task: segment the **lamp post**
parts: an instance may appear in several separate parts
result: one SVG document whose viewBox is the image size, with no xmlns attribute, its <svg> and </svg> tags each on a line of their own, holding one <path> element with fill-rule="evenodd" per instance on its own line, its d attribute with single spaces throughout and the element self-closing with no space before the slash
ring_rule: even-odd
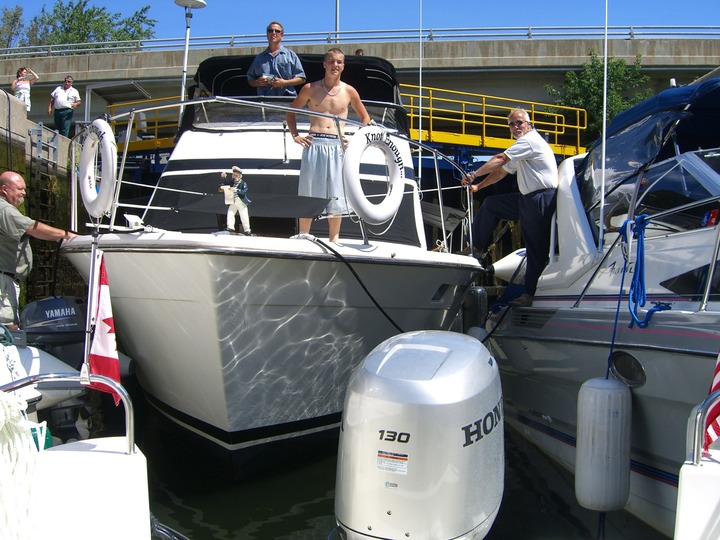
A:
<svg viewBox="0 0 720 540">
<path fill-rule="evenodd" d="M 190 27 L 190 23 L 192 16 L 191 9 L 198 9 L 206 7 L 206 0 L 175 0 L 175 3 L 185 9 L 185 14 L 186 26 L 184 52 L 180 97 L 181 102 L 185 101 L 185 89 L 187 73 L 187 67 L 189 47 Z M 179 110 L 179 118 L 178 122 L 180 123 L 184 108 L 182 105 Z"/>
<path fill-rule="evenodd" d="M 340 18 L 340 0 L 336 0 L 336 7 L 335 12 L 336 16 L 335 25 L 335 43 L 339 43 Z"/>
</svg>

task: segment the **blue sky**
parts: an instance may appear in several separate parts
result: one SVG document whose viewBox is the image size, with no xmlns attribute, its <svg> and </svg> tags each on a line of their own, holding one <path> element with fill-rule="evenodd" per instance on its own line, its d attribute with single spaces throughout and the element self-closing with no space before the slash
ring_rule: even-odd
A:
<svg viewBox="0 0 720 540">
<path fill-rule="evenodd" d="M 422 28 L 434 28 L 561 26 L 603 26 L 605 18 L 605 0 L 582 0 L 572 3 L 565 0 L 490 2 L 483 0 L 340 0 L 340 30 L 414 29 L 420 26 L 420 6 L 422 6 Z M 282 22 L 287 33 L 300 32 L 331 31 L 335 29 L 337 0 L 272 0 L 206 0 L 207 7 L 192 12 L 191 36 L 239 35 L 263 33 L 266 23 L 274 19 Z M 608 0 L 609 26 L 720 26 L 720 11 L 715 0 L 682 0 L 678 3 L 667 0 Z M 171 0 L 91 0 L 91 4 L 105 6 L 108 11 L 128 16 L 146 5 L 151 5 L 150 16 L 158 21 L 155 28 L 157 38 L 183 38 L 185 31 L 184 10 Z M 39 12 L 41 6 L 51 7 L 56 2 L 48 0 L 0 0 L 0 6 L 23 5 L 26 21 Z"/>
</svg>

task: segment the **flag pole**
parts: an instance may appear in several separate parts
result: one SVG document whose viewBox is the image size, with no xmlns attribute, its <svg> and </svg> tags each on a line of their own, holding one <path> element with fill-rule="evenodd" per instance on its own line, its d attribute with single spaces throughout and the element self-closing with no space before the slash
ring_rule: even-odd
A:
<svg viewBox="0 0 720 540">
<path fill-rule="evenodd" d="M 90 256 L 90 264 L 88 280 L 88 286 L 86 316 L 83 362 L 80 374 L 80 382 L 84 385 L 90 385 L 90 375 L 89 358 L 92 339 L 92 331 L 96 323 L 95 319 L 97 310 L 98 272 L 97 259 L 99 228 L 99 220 L 94 220 L 94 226 L 91 234 L 92 238 Z"/>
</svg>

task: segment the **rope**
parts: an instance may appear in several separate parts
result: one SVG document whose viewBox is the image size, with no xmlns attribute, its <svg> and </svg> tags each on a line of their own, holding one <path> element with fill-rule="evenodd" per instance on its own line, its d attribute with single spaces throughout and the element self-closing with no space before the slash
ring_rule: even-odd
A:
<svg viewBox="0 0 720 540">
<path fill-rule="evenodd" d="M 635 268 L 629 291 L 628 300 L 628 306 L 632 319 L 628 327 L 632 328 L 636 323 L 639 328 L 646 328 L 648 325 L 654 312 L 672 309 L 669 303 L 656 302 L 653 307 L 648 310 L 643 320 L 638 317 L 638 309 L 645 306 L 646 301 L 645 268 L 644 243 L 645 229 L 650 220 L 647 214 L 643 214 L 636 217 L 633 223 L 633 236 L 637 241 L 637 249 Z M 627 228 L 625 224 L 623 226 L 623 240 L 627 241 Z"/>
<path fill-rule="evenodd" d="M 623 249 L 624 263 L 621 278 L 621 282 L 618 297 L 614 323 L 606 370 L 605 380 L 609 379 L 615 342 L 616 340 L 620 309 L 622 302 L 624 283 L 627 270 L 629 254 Z M 626 223 L 620 230 L 620 235 L 625 239 Z"/>
<path fill-rule="evenodd" d="M 0 345 L 4 345 L 9 346 L 14 345 L 14 340 L 13 336 L 11 332 L 5 325 L 0 323 Z"/>
<path fill-rule="evenodd" d="M 351 272 L 368 297 L 383 315 L 398 332 L 403 333 L 402 329 L 384 309 L 370 292 L 362 280 L 353 267 L 341 254 L 326 243 L 315 237 L 311 240 L 329 251 L 343 263 Z"/>
<path fill-rule="evenodd" d="M 38 450 L 24 415 L 26 404 L 24 400 L 4 392 L 0 392 L 0 486 L 0 537 L 4 540 L 22 540 L 33 537 L 32 494 L 33 479 L 37 463 Z"/>
<path fill-rule="evenodd" d="M 636 323 L 640 329 L 647 327 L 654 312 L 672 309 L 668 303 L 656 303 L 647 313 L 644 319 L 640 320 L 637 314 L 638 308 L 644 306 L 646 301 L 644 241 L 645 229 L 650 220 L 647 214 L 638 215 L 634 220 L 626 220 L 620 228 L 618 232 L 622 240 L 624 262 L 611 341 L 606 370 L 606 379 L 609 378 L 618 325 L 620 308 L 622 301 L 624 283 L 631 251 L 631 240 L 634 236 L 637 240 L 636 264 L 628 295 L 628 305 L 632 319 L 628 327 L 632 328 Z"/>
</svg>

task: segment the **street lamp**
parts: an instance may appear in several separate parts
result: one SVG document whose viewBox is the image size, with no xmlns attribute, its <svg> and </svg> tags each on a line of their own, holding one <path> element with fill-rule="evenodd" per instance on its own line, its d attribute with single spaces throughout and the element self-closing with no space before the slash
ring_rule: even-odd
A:
<svg viewBox="0 0 720 540">
<path fill-rule="evenodd" d="M 189 46 L 190 28 L 190 23 L 192 16 L 191 9 L 198 9 L 206 7 L 206 0 L 175 0 L 175 3 L 185 9 L 186 30 L 185 35 L 185 40 L 182 79 L 181 83 L 180 100 L 182 103 L 185 99 L 185 89 L 187 73 L 187 67 Z M 181 106 L 179 113 L 179 124 L 181 120 L 183 111 L 183 106 Z"/>
<path fill-rule="evenodd" d="M 336 39 L 335 40 L 336 43 L 339 43 L 340 18 L 340 0 L 336 0 L 336 8 L 335 35 Z"/>
</svg>

